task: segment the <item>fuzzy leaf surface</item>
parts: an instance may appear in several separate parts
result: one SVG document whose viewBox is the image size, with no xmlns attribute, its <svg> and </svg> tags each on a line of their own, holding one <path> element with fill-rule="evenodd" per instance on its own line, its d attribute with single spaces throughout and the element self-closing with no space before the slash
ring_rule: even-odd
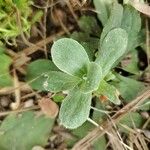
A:
<svg viewBox="0 0 150 150">
<path fill-rule="evenodd" d="M 43 83 L 43 87 L 44 86 L 46 90 L 53 92 L 57 92 L 62 91 L 69 90 L 75 87 L 81 80 L 81 79 L 75 76 L 69 75 L 65 73 L 57 71 L 52 71 L 48 72 L 46 75 L 45 73 L 46 77 L 45 75 L 46 78 Z"/>
<path fill-rule="evenodd" d="M 81 86 L 81 90 L 85 93 L 87 93 L 97 90 L 101 79 L 102 79 L 102 70 L 100 66 L 94 62 L 91 62 L 89 65 L 87 76 L 85 80 Z"/>
<path fill-rule="evenodd" d="M 116 2 L 114 3 L 113 4 L 113 5 L 110 16 L 108 20 L 103 29 L 103 31 L 101 35 L 100 41 L 100 45 L 102 45 L 102 43 L 105 37 L 111 30 L 115 28 L 119 28 L 121 25 L 122 18 L 123 14 L 123 7 L 119 4 Z"/>
<path fill-rule="evenodd" d="M 54 43 L 51 50 L 52 58 L 53 61 L 56 66 L 61 70 L 66 73 L 71 74 L 69 75 L 74 75 L 81 76 L 85 74 L 87 70 L 87 66 L 89 62 L 89 59 L 87 54 L 85 50 L 81 44 L 80 44 L 76 41 L 72 39 L 67 38 L 64 38 L 60 39 L 55 42 Z"/>
<path fill-rule="evenodd" d="M 102 68 L 102 70 L 103 76 L 107 75 L 107 74 L 110 70 L 114 63 L 126 52 L 128 41 L 128 36 L 125 30 L 124 30 L 120 28 L 116 28 L 112 30 L 111 30 L 104 39 L 102 44 L 101 46 L 101 50 L 100 48 L 98 56 L 96 60 L 96 61 Z"/>
<path fill-rule="evenodd" d="M 59 115 L 60 123 L 66 127 L 67 128 L 73 129 L 78 127 L 82 125 L 87 119 L 89 116 L 90 109 L 91 103 L 92 94 L 91 93 L 85 94 L 80 91 L 81 90 L 73 89 L 63 101 L 61 106 Z"/>
<path fill-rule="evenodd" d="M 47 74 L 51 71 L 58 71 L 58 68 L 54 65 L 52 61 L 44 59 L 37 59 L 39 60 L 34 61 L 27 66 L 27 70 L 26 81 L 30 84 L 33 89 L 38 90 L 45 91 L 47 90 L 43 87 L 43 83 L 45 80 L 45 74 Z"/>
</svg>

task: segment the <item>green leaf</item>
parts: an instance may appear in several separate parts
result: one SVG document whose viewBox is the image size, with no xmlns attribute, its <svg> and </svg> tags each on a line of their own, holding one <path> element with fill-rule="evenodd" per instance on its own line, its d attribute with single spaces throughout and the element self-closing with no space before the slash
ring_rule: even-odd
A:
<svg viewBox="0 0 150 150">
<path fill-rule="evenodd" d="M 119 96 L 118 93 L 117 89 L 112 85 L 107 83 L 106 81 L 102 80 L 100 83 L 100 85 L 98 89 L 95 93 L 97 95 L 103 95 L 107 97 L 108 99 L 109 100 L 113 103 L 119 105 L 121 103 L 118 96 Z"/>
<path fill-rule="evenodd" d="M 119 4 L 116 2 L 114 3 L 113 4 L 113 8 L 112 6 L 111 14 L 108 20 L 103 29 L 103 31 L 101 35 L 100 42 L 100 44 L 101 46 L 105 37 L 111 30 L 115 28 L 119 28 L 121 25 L 122 18 L 123 14 L 123 7 Z"/>
<path fill-rule="evenodd" d="M 128 42 L 128 36 L 125 30 L 124 30 L 120 28 L 116 28 L 116 29 L 111 30 L 104 39 L 100 49 L 99 52 L 98 56 L 96 60 L 96 61 L 102 68 L 102 70 L 103 76 L 107 75 L 107 74 L 110 70 L 115 62 L 126 52 L 126 50 Z"/>
<path fill-rule="evenodd" d="M 52 96 L 53 101 L 58 102 L 62 102 L 65 97 L 66 96 L 62 93 L 58 93 Z"/>
<path fill-rule="evenodd" d="M 135 50 L 131 51 L 121 62 L 121 65 L 123 69 L 124 70 L 133 74 L 134 74 L 138 75 L 140 72 L 139 68 L 138 67 L 139 60 L 138 57 L 138 52 Z"/>
<path fill-rule="evenodd" d="M 42 85 L 47 91 L 56 92 L 62 91 L 69 90 L 75 87 L 81 80 L 81 79 L 75 76 L 69 75 L 65 73 L 61 72 L 53 71 L 51 71 L 45 74 L 45 80 L 43 80 L 43 84 Z"/>
<path fill-rule="evenodd" d="M 72 37 L 73 39 L 78 41 L 85 49 L 87 53 L 90 60 L 90 61 L 94 61 L 95 57 L 95 51 L 97 50 L 99 43 L 99 38 L 93 37 L 91 37 L 88 33 L 80 32 L 75 32 L 77 31 L 73 32 L 71 35 L 71 39 Z"/>
<path fill-rule="evenodd" d="M 123 16 L 122 20 L 121 27 L 122 28 L 128 33 L 128 39 L 129 37 L 128 44 L 128 48 L 127 46 L 128 51 L 134 49 L 137 45 L 136 41 L 137 43 L 138 34 L 141 28 L 141 20 L 139 12 L 134 8 L 132 6 L 128 5 L 127 4 L 124 8 Z"/>
<path fill-rule="evenodd" d="M 135 112 L 130 112 L 126 114 L 119 122 L 119 124 L 122 124 L 125 125 L 130 128 L 140 128 L 143 124 L 144 122 L 142 121 L 144 121 L 142 117 L 139 113 Z M 125 132 L 128 132 L 128 130 L 122 127 L 123 126 L 119 125 L 120 129 Z"/>
<path fill-rule="evenodd" d="M 45 81 L 45 77 L 44 74 L 46 74 L 51 71 L 56 71 L 59 69 L 49 60 L 43 59 L 39 59 L 31 63 L 27 66 L 27 70 L 26 81 L 30 84 L 32 88 L 36 90 L 40 90 L 44 91 L 46 90 L 43 86 L 43 82 Z"/>
<path fill-rule="evenodd" d="M 83 81 L 83 83 L 81 85 L 81 90 L 85 93 L 87 93 L 97 90 L 100 82 L 102 78 L 102 71 L 100 66 L 94 62 L 91 62 L 89 65 L 88 72 L 86 77 L 84 77 L 85 81 Z"/>
<path fill-rule="evenodd" d="M 117 77 L 119 81 L 120 82 L 113 83 L 118 90 L 120 91 L 121 95 L 124 99 L 124 101 L 128 103 L 129 102 L 135 98 L 139 93 L 140 92 L 143 90 L 144 90 L 145 87 L 143 83 L 141 82 L 139 82 L 135 80 L 130 78 L 124 77 L 118 74 Z"/>
<path fill-rule="evenodd" d="M 45 146 L 47 142 L 49 135 L 50 132 L 54 122 L 54 119 L 52 119 L 42 115 L 43 116 L 37 116 L 32 112 L 25 112 L 23 113 L 18 115 L 16 114 L 12 114 L 5 118 L 0 127 L 0 149 L 3 150 L 31 150 L 32 148 L 33 147 L 38 145 L 43 146 Z"/>
<path fill-rule="evenodd" d="M 2 87 L 11 86 L 12 84 L 12 78 L 9 71 L 9 68 L 12 62 L 12 59 L 10 57 L 3 53 L 0 53 L 0 87 Z"/>
<path fill-rule="evenodd" d="M 67 128 L 73 129 L 78 127 L 82 125 L 87 119 L 89 116 L 90 109 L 91 103 L 92 94 L 91 93 L 85 94 L 80 91 L 76 89 L 74 89 L 74 90 L 70 92 L 68 96 L 66 97 L 62 103 L 60 110 L 59 116 L 60 122 L 63 125 Z"/>
<path fill-rule="evenodd" d="M 89 62 L 89 59 L 87 54 L 85 50 L 81 44 L 80 44 L 76 41 L 72 39 L 66 38 L 62 38 L 64 39 L 60 39 L 55 42 L 54 43 L 51 50 L 52 58 L 53 61 L 56 66 L 61 70 L 71 75 L 76 75 L 81 77 L 82 76 L 86 73 L 87 69 L 87 66 Z"/>
<path fill-rule="evenodd" d="M 96 17 L 88 16 L 82 16 L 79 20 L 78 22 L 80 29 L 86 33 L 91 34 L 98 35 L 98 37 L 100 33 L 100 29 L 95 18 Z"/>
<path fill-rule="evenodd" d="M 109 11 L 111 10 L 109 10 L 111 5 L 112 5 L 113 0 L 93 0 L 94 5 L 96 9 L 97 15 L 103 26 L 107 23 L 110 13 Z"/>
</svg>

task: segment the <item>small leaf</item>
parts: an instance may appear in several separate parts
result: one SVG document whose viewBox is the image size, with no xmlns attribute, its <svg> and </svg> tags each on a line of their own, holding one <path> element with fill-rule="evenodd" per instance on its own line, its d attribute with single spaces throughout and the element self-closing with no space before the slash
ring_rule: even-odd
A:
<svg viewBox="0 0 150 150">
<path fill-rule="evenodd" d="M 50 71 L 56 71 L 59 69 L 49 60 L 43 59 L 39 59 L 31 63 L 27 66 L 27 70 L 26 81 L 30 84 L 33 89 L 38 90 L 46 91 L 47 90 L 43 87 L 43 83 L 45 80 L 44 74 L 48 73 Z"/>
<path fill-rule="evenodd" d="M 117 77 L 119 81 L 118 83 L 118 80 L 115 84 L 115 82 L 113 83 L 118 90 L 120 91 L 121 95 L 124 99 L 124 101 L 128 103 L 129 102 L 135 98 L 138 94 L 140 92 L 145 88 L 144 84 L 141 82 L 139 82 L 135 80 L 130 78 L 124 77 L 118 74 Z"/>
<path fill-rule="evenodd" d="M 104 39 L 102 44 L 101 46 L 101 50 L 100 48 L 98 56 L 96 60 L 96 61 L 102 68 L 102 70 L 103 76 L 107 75 L 107 74 L 110 70 L 113 65 L 126 51 L 127 46 L 128 42 L 128 36 L 125 30 L 124 30 L 120 28 L 116 28 L 116 29 L 111 30 Z"/>
<path fill-rule="evenodd" d="M 75 76 L 69 75 L 65 73 L 61 72 L 53 71 L 51 71 L 49 72 L 44 75 L 47 78 L 43 80 L 43 82 L 42 86 L 47 90 L 53 92 L 57 92 L 62 91 L 69 90 L 75 87 L 81 80 L 81 79 Z"/>
<path fill-rule="evenodd" d="M 105 81 L 104 80 L 100 82 L 100 85 L 98 89 L 95 93 L 99 95 L 103 95 L 109 99 L 107 100 L 109 100 L 113 103 L 119 105 L 121 103 L 119 99 L 119 95 L 117 90 L 113 85 L 109 84 Z"/>
<path fill-rule="evenodd" d="M 73 75 L 82 76 L 86 73 L 87 65 L 89 63 L 89 59 L 87 54 L 85 50 L 82 46 L 81 44 L 80 44 L 76 41 L 72 39 L 66 38 L 62 38 L 64 39 L 60 39 L 55 42 L 54 43 L 51 50 L 52 58 L 53 61 L 58 68 L 63 71 L 69 74 Z"/>
<path fill-rule="evenodd" d="M 47 116 L 51 118 L 55 118 L 57 116 L 59 109 L 58 110 L 58 105 L 50 99 L 49 98 L 45 98 L 45 97 L 41 99 L 38 104 L 39 104 L 40 107 L 43 113 Z"/>
<path fill-rule="evenodd" d="M 68 96 L 66 97 L 62 103 L 60 110 L 59 116 L 60 122 L 63 125 L 67 128 L 73 129 L 78 127 L 82 125 L 87 119 L 89 116 L 90 109 L 91 103 L 92 94 L 91 93 L 85 94 L 76 89 L 74 89 L 74 90 L 70 92 Z"/>
<path fill-rule="evenodd" d="M 97 19 L 96 21 L 95 17 L 89 16 L 82 16 L 79 20 L 78 22 L 80 29 L 86 33 L 91 34 L 98 35 L 98 37 L 100 33 L 100 29 L 97 23 Z"/>
<path fill-rule="evenodd" d="M 86 78 L 81 85 L 81 90 L 85 93 L 87 93 L 97 90 L 97 89 L 102 78 L 102 71 L 100 66 L 94 62 L 91 62 L 89 65 L 88 74 L 87 72 L 87 77 L 84 78 Z"/>
<path fill-rule="evenodd" d="M 13 145 L 13 150 L 31 150 L 34 146 L 38 145 L 41 146 L 45 146 L 47 142 L 49 135 L 50 132 L 54 122 L 54 119 L 49 118 L 42 115 L 43 116 L 37 116 L 32 112 L 25 112 L 23 113 L 18 115 L 14 114 L 12 114 L 5 118 L 0 127 L 0 149 L 3 150 L 11 150 Z"/>
<path fill-rule="evenodd" d="M 93 37 L 91 37 L 88 33 L 80 32 L 75 32 L 77 31 L 73 32 L 71 35 L 71 39 L 72 37 L 75 41 L 76 40 L 85 48 L 86 52 L 87 53 L 90 60 L 90 61 L 94 61 L 95 57 L 95 51 L 97 50 L 99 43 L 99 38 Z"/>
<path fill-rule="evenodd" d="M 105 37 L 111 30 L 115 28 L 119 28 L 121 25 L 122 18 L 123 14 L 123 7 L 119 4 L 116 2 L 114 3 L 113 4 L 113 8 L 112 6 L 111 14 L 108 20 L 103 29 L 103 31 L 101 35 L 100 42 L 100 44 L 101 46 Z"/>
<path fill-rule="evenodd" d="M 107 23 L 109 16 L 110 11 L 109 13 L 110 6 L 112 5 L 113 0 L 93 0 L 94 5 L 96 9 L 97 15 L 103 26 Z"/>
<path fill-rule="evenodd" d="M 9 68 L 12 62 L 11 58 L 5 54 L 4 53 L 0 53 L 0 87 L 2 87 L 11 86 L 12 84 L 12 78 L 9 72 Z"/>
<path fill-rule="evenodd" d="M 122 124 L 125 125 L 130 128 L 140 128 L 144 122 L 142 121 L 144 121 L 142 117 L 139 113 L 135 112 L 130 112 L 126 114 L 119 122 L 119 124 Z M 127 132 L 127 129 L 123 128 L 121 125 L 119 125 L 120 129 L 125 132 Z"/>
<path fill-rule="evenodd" d="M 134 74 L 138 75 L 140 72 L 139 68 L 138 67 L 139 60 L 138 57 L 138 52 L 135 50 L 131 51 L 121 62 L 121 65 L 123 69 L 124 70 L 133 74 Z"/>
<path fill-rule="evenodd" d="M 123 16 L 122 20 L 121 27 L 122 28 L 128 33 L 128 40 L 129 38 L 128 43 L 128 51 L 134 49 L 137 45 L 136 41 L 137 43 L 138 34 L 141 28 L 141 21 L 140 14 L 132 7 L 128 5 L 124 7 Z M 139 44 L 141 44 L 140 42 Z"/>
<path fill-rule="evenodd" d="M 65 97 L 65 95 L 64 94 L 60 92 L 61 93 L 58 93 L 52 96 L 53 101 L 58 102 L 56 103 L 61 102 L 62 102 Z"/>
</svg>

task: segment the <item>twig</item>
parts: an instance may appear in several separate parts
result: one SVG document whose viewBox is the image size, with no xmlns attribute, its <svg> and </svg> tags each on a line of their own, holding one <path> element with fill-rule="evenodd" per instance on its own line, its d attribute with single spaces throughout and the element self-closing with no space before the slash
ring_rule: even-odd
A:
<svg viewBox="0 0 150 150">
<path fill-rule="evenodd" d="M 34 107 L 22 109 L 18 110 L 8 111 L 4 112 L 0 112 L 0 117 L 5 116 L 10 114 L 23 112 L 27 111 L 40 109 L 40 107 L 38 106 L 34 106 Z"/>
<path fill-rule="evenodd" d="M 20 52 L 20 54 L 23 53 L 27 54 L 25 55 L 30 55 L 35 52 L 40 48 L 38 47 L 44 46 L 42 45 L 47 44 L 51 42 L 57 37 L 61 36 L 66 33 L 64 31 L 60 31 L 60 32 L 54 34 L 48 37 L 44 40 L 42 40 L 27 48 Z M 70 26 L 68 30 L 72 30 L 73 28 L 73 26 L 71 26 L 71 28 Z"/>
</svg>

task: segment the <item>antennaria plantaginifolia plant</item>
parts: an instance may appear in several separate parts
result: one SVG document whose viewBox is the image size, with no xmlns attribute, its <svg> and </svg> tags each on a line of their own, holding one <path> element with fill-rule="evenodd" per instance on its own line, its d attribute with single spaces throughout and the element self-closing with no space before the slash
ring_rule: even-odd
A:
<svg viewBox="0 0 150 150">
<path fill-rule="evenodd" d="M 77 41 L 70 38 L 63 38 L 56 41 L 54 43 L 51 50 L 52 62 L 48 62 L 54 67 L 50 67 L 49 66 L 50 70 L 42 68 L 42 72 L 46 72 L 46 80 L 42 77 L 40 77 L 39 82 L 32 83 L 32 87 L 35 87 L 35 89 L 43 89 L 43 85 L 45 89 L 55 93 L 63 91 L 67 91 L 67 96 L 62 102 L 59 114 L 59 117 L 61 124 L 68 128 L 76 128 L 80 126 L 88 119 L 90 111 L 91 105 L 92 96 L 105 95 L 109 100 L 115 104 L 121 104 L 117 94 L 117 90 L 114 86 L 107 82 L 106 77 L 110 72 L 111 69 L 119 62 L 120 58 L 130 50 L 136 47 L 140 42 L 138 38 L 139 35 L 140 25 L 136 26 L 141 21 L 138 12 L 133 8 L 129 6 L 122 7 L 119 3 L 112 3 L 112 10 L 108 14 L 108 18 L 103 18 L 103 25 L 104 27 L 100 37 L 98 48 L 98 53 L 96 59 L 94 60 L 91 59 L 86 52 L 86 48 L 81 45 Z M 34 79 L 30 77 L 33 67 L 29 67 L 29 73 L 27 76 L 27 80 Z M 136 22 L 131 22 L 132 18 L 136 18 Z M 129 18 L 125 17 L 128 13 L 130 14 Z M 41 71 L 37 71 L 37 75 L 40 75 Z M 135 42 L 131 42 L 129 41 L 135 39 Z M 131 28 L 128 27 L 128 23 L 130 24 Z M 38 64 L 36 61 L 34 65 Z M 82 33 L 79 35 L 85 35 Z M 35 75 L 32 77 L 36 77 Z M 131 29 L 134 28 L 134 30 Z"/>
</svg>

